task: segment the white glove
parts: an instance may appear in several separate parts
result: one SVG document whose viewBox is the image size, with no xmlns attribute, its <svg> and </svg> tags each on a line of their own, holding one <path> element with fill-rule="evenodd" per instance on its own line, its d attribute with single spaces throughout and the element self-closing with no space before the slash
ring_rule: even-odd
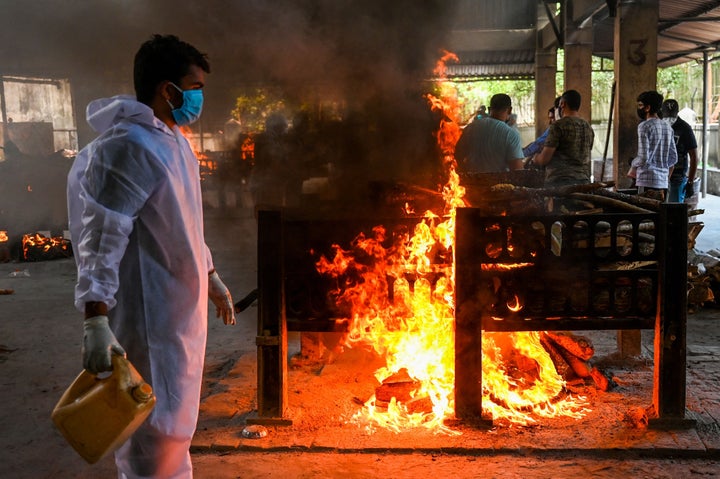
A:
<svg viewBox="0 0 720 479">
<path fill-rule="evenodd" d="M 112 354 L 126 356 L 126 352 L 118 342 L 109 326 L 108 317 L 103 315 L 99 315 L 84 320 L 84 335 L 82 351 L 83 359 L 83 368 L 94 374 L 112 370 Z"/>
<path fill-rule="evenodd" d="M 227 324 L 235 325 L 235 318 L 233 301 L 230 293 L 228 289 L 222 281 L 216 271 L 213 271 L 209 276 L 209 286 L 208 291 L 209 297 L 216 307 L 216 317 L 222 317 L 224 324 L 229 325 Z"/>
</svg>

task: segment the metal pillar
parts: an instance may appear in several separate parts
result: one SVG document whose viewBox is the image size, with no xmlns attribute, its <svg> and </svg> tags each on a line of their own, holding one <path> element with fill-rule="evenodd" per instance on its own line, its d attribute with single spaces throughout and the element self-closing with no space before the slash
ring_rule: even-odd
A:
<svg viewBox="0 0 720 479">
<path fill-rule="evenodd" d="M 674 203 L 661 204 L 660 219 L 661 226 L 658 236 L 660 271 L 659 289 L 654 342 L 654 360 L 653 403 L 657 417 L 650 420 L 650 427 L 661 429 L 674 429 L 694 426 L 696 421 L 685 419 L 686 397 L 686 333 L 687 311 L 687 233 L 688 229 L 687 208 L 684 204 Z"/>
<path fill-rule="evenodd" d="M 268 211 L 260 210 L 258 215 L 258 331 L 256 339 L 257 351 L 257 383 L 258 416 L 246 418 L 246 423 L 253 424 L 289 425 L 293 422 L 285 417 L 288 405 L 287 388 L 287 329 L 284 302 L 284 268 L 282 215 L 280 211 Z"/>
<path fill-rule="evenodd" d="M 710 99 L 709 90 L 710 77 L 709 56 L 708 52 L 704 50 L 703 55 L 703 127 L 702 125 L 703 136 L 701 166 L 701 186 L 702 198 L 705 198 L 707 194 L 707 169 L 709 154 L 709 103 Z"/>
</svg>

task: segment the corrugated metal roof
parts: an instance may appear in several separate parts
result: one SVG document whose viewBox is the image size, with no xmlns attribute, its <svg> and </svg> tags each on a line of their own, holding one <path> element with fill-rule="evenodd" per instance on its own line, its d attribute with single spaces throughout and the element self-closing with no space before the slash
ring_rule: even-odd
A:
<svg viewBox="0 0 720 479">
<path fill-rule="evenodd" d="M 456 52 L 460 60 L 459 64 L 448 66 L 448 76 L 460 78 L 534 78 L 535 46 L 535 29 L 543 27 L 549 21 L 538 16 L 537 3 L 532 0 L 461 0 L 455 27 L 450 43 L 459 46 Z M 658 47 L 658 66 L 665 67 L 702 58 L 704 50 L 715 56 L 720 48 L 720 0 L 659 0 Z M 608 58 L 613 58 L 615 18 L 611 17 L 607 7 L 608 1 L 598 0 L 595 5 L 582 4 L 586 10 L 593 12 L 593 42 L 594 54 Z"/>
<path fill-rule="evenodd" d="M 462 63 L 447 65 L 446 76 L 459 80 L 490 79 L 530 79 L 534 78 L 535 58 L 535 50 L 484 51 L 462 52 L 458 55 Z"/>
</svg>

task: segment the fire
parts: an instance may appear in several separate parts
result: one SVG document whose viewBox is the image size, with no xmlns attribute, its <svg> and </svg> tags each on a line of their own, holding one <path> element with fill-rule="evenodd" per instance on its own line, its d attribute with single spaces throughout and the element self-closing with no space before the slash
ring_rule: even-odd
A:
<svg viewBox="0 0 720 479">
<path fill-rule="evenodd" d="M 0 231 L 0 242 L 5 242 L 9 241 L 9 237 L 8 236 L 7 231 L 1 230 Z"/>
<path fill-rule="evenodd" d="M 192 130 L 186 126 L 178 126 L 182 134 L 188 141 L 198 161 L 200 168 L 201 180 L 205 180 L 206 177 L 214 172 L 217 168 L 217 163 L 201 150 L 201 146 L 198 145 L 194 139 Z"/>
<path fill-rule="evenodd" d="M 456 207 L 466 206 L 465 191 L 455 170 L 454 145 L 460 134 L 457 95 L 448 82 L 440 84 L 442 99 L 427 95 L 431 108 L 441 109 L 443 119 L 436 135 L 448 176 L 447 182 L 442 188 L 444 207 L 442 212 L 427 211 L 411 232 L 388 232 L 384 226 L 376 226 L 368 236 L 360 232 L 347 251 L 335 244 L 333 258 L 320 257 L 315 266 L 320 273 L 338 279 L 339 286 L 333 294 L 336 302 L 351 310 L 349 331 L 345 344 L 349 347 L 367 347 L 385 360 L 385 365 L 374 372 L 379 384 L 404 376 L 410 392 L 400 400 L 395 395 L 388 401 L 380 401 L 373 395 L 350 420 L 372 431 L 377 427 L 397 431 L 418 427 L 451 434 L 457 434 L 443 423 L 454 415 L 454 260 L 453 251 Z M 536 417 L 548 417 L 560 414 L 573 417 L 581 416 L 584 411 L 582 402 L 569 397 L 559 399 L 565 385 L 539 339 L 539 333 L 483 333 L 483 404 L 494 419 L 503 418 L 518 424 L 534 423 Z M 522 302 L 516 297 L 507 306 L 518 313 L 522 308 Z M 447 53 L 435 73 L 442 74 L 444 62 L 454 57 Z"/>
<path fill-rule="evenodd" d="M 66 239 L 60 236 L 56 237 L 47 237 L 39 233 L 27 234 L 23 235 L 22 242 L 23 259 L 27 261 L 33 261 L 41 259 L 52 259 L 60 257 L 70 257 L 72 253 L 70 242 Z"/>
</svg>

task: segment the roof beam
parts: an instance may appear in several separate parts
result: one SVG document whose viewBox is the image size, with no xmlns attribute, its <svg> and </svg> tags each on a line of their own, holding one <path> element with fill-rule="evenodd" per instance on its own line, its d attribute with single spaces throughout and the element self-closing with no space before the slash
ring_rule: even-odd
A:
<svg viewBox="0 0 720 479">
<path fill-rule="evenodd" d="M 699 47 L 708 48 L 716 48 L 718 44 L 714 43 L 708 43 L 686 37 L 681 37 L 666 33 L 661 32 L 657 35 L 659 36 L 680 42 L 693 44 Z"/>
</svg>

